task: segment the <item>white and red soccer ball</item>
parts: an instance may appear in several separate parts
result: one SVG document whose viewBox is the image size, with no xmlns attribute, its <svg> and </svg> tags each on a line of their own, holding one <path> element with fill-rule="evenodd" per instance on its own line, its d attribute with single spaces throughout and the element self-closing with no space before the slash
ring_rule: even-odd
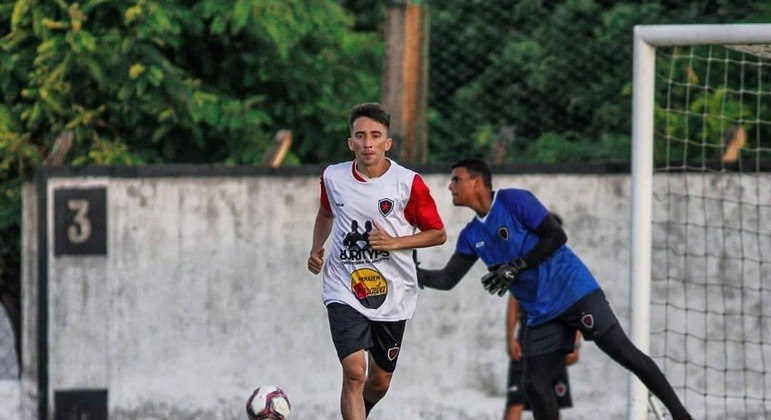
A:
<svg viewBox="0 0 771 420">
<path fill-rule="evenodd" d="M 278 387 L 271 385 L 264 385 L 255 389 L 247 400 L 246 407 L 247 416 L 251 420 L 285 420 L 289 418 L 291 407 L 289 400 L 285 393 Z"/>
</svg>

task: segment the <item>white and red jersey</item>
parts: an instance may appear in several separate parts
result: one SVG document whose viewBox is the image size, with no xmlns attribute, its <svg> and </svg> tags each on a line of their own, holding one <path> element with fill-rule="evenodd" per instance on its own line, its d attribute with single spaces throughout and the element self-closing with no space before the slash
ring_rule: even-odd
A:
<svg viewBox="0 0 771 420">
<path fill-rule="evenodd" d="M 408 319 L 412 316 L 417 300 L 418 288 L 415 268 L 410 249 L 390 251 L 378 251 L 370 248 L 368 238 L 375 222 L 393 237 L 412 235 L 418 230 L 443 229 L 443 224 L 429 190 L 418 174 L 391 161 L 389 169 L 379 178 L 366 180 L 356 172 L 354 160 L 326 167 L 321 180 L 321 206 L 333 213 L 332 241 L 323 270 L 323 286 L 322 297 L 325 305 L 334 302 L 343 303 L 354 308 L 373 321 L 394 321 Z"/>
</svg>

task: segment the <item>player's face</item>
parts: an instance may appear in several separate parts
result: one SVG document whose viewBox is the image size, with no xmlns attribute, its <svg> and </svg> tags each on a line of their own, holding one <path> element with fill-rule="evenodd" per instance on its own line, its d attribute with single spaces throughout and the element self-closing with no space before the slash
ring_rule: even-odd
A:
<svg viewBox="0 0 771 420">
<path fill-rule="evenodd" d="M 390 150 L 392 146 L 392 140 L 388 135 L 388 130 L 384 125 L 374 120 L 367 117 L 359 117 L 354 121 L 351 131 L 351 136 L 348 140 L 349 149 L 354 152 L 356 161 L 359 167 L 372 167 L 382 163 L 384 160 L 386 152 Z"/>
<path fill-rule="evenodd" d="M 472 178 L 466 168 L 459 167 L 452 170 L 450 183 L 448 187 L 452 196 L 453 204 L 457 206 L 466 206 L 471 204 L 475 196 L 474 192 L 477 187 L 478 182 L 481 178 L 480 177 Z"/>
</svg>

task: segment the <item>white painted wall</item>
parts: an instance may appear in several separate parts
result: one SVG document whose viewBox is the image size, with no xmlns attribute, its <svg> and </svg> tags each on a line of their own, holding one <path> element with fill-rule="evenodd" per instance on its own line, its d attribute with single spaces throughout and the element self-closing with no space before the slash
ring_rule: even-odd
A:
<svg viewBox="0 0 771 420">
<path fill-rule="evenodd" d="M 49 207 L 54 188 L 106 185 L 108 192 L 108 257 L 55 257 L 49 248 L 49 360 L 51 389 L 108 388 L 111 419 L 242 419 L 244 403 L 252 388 L 262 384 L 276 384 L 288 392 L 296 419 L 338 419 L 338 398 L 341 376 L 320 295 L 320 278 L 306 271 L 306 262 L 318 199 L 318 176 L 274 177 L 244 177 L 210 178 L 49 178 Z M 414 317 L 409 323 L 391 392 L 372 413 L 371 419 L 499 419 L 503 410 L 507 359 L 504 342 L 505 298 L 491 297 L 478 284 L 484 268 L 479 263 L 453 292 L 423 291 Z M 546 205 L 563 216 L 571 245 L 597 276 L 624 327 L 628 318 L 629 175 L 497 175 L 496 187 L 516 186 L 532 190 Z M 590 344 L 583 347 L 582 361 L 571 369 L 575 406 L 565 417 L 573 419 L 622 418 L 626 402 L 626 372 Z M 419 252 L 424 268 L 440 268 L 453 251 L 458 232 L 473 216 L 469 209 L 453 207 L 446 188 L 449 178 L 446 174 L 424 176 L 436 199 L 449 233 L 447 245 Z M 24 312 L 28 323 L 34 322 L 34 263 L 26 263 Z M 34 358 L 24 365 L 26 389 L 35 390 Z M 24 325 L 26 348 L 34 347 L 34 325 Z M 33 215 L 26 215 L 25 244 L 35 232 Z M 34 391 L 23 393 L 21 406 L 33 407 Z"/>
</svg>

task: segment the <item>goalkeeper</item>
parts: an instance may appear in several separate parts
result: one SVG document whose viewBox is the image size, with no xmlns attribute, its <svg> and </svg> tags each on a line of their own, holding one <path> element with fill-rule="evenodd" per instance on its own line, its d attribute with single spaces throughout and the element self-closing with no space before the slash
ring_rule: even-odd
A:
<svg viewBox="0 0 771 420">
<path fill-rule="evenodd" d="M 631 371 L 663 402 L 675 420 L 692 419 L 666 378 L 654 361 L 634 346 L 621 327 L 597 282 L 584 264 L 566 244 L 567 236 L 558 222 L 531 192 L 520 189 L 492 190 L 492 175 L 486 163 L 479 159 L 464 159 L 453 165 L 449 188 L 454 206 L 470 207 L 477 214 L 460 233 L 454 253 L 444 268 L 439 270 L 418 269 L 418 282 L 422 286 L 444 290 L 452 289 L 470 269 L 477 259 L 482 259 L 490 271 L 482 279 L 483 286 L 489 293 L 501 296 L 508 291 L 518 299 L 528 317 L 523 349 L 524 357 L 524 386 L 536 420 L 556 420 L 560 417 L 557 400 L 552 388 L 553 380 L 565 367 L 565 355 L 573 350 L 575 333 L 578 329 L 587 341 L 592 341 L 615 361 Z"/>
</svg>

